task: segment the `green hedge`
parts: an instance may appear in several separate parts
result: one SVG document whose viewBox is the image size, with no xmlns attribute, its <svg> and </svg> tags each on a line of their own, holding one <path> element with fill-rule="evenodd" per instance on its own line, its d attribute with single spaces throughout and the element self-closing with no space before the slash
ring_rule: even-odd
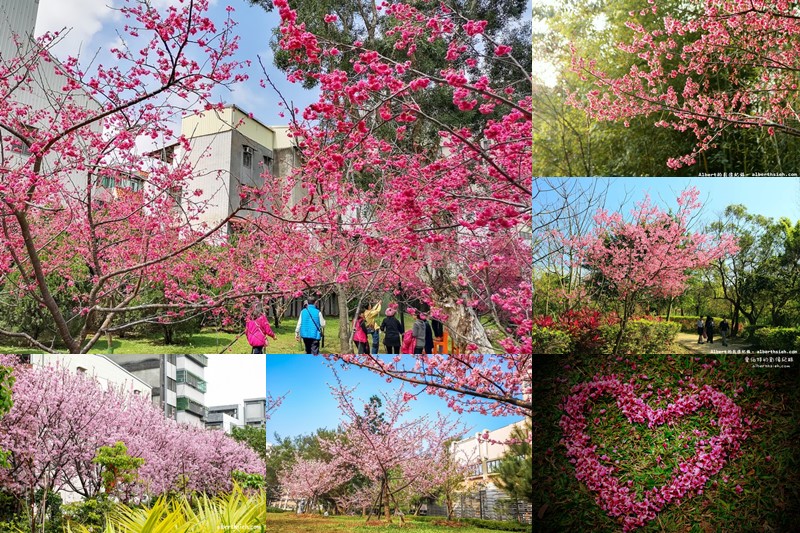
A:
<svg viewBox="0 0 800 533">
<path fill-rule="evenodd" d="M 762 327 L 754 330 L 752 335 L 753 347 L 760 350 L 793 350 L 800 349 L 800 327 L 791 328 L 785 327 Z"/>
<path fill-rule="evenodd" d="M 568 354 L 569 348 L 571 342 L 571 338 L 568 333 L 552 328 L 536 326 L 534 323 L 532 332 L 533 342 L 533 354 Z"/>
<path fill-rule="evenodd" d="M 279 508 L 267 506 L 266 512 L 271 513 L 283 513 L 288 511 Z"/>
<path fill-rule="evenodd" d="M 619 354 L 664 353 L 667 348 L 673 341 L 680 329 L 680 325 L 676 322 L 654 321 L 642 319 L 628 321 L 620 346 Z M 615 324 L 600 327 L 605 343 L 602 353 L 611 354 L 621 325 Z"/>
</svg>

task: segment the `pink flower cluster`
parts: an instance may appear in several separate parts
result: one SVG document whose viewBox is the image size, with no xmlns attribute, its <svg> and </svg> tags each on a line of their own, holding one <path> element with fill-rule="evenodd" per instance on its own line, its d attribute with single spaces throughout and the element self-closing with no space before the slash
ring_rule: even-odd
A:
<svg viewBox="0 0 800 533">
<path fill-rule="evenodd" d="M 727 464 L 731 456 L 739 451 L 741 441 L 747 437 L 741 409 L 727 396 L 708 385 L 699 388 L 693 393 L 682 396 L 662 409 L 653 409 L 636 395 L 633 381 L 624 382 L 613 376 L 595 376 L 595 380 L 575 385 L 561 407 L 566 413 L 559 422 L 564 436 L 560 442 L 566 446 L 568 456 L 576 468 L 576 478 L 597 494 L 595 502 L 612 517 L 621 517 L 624 531 L 630 531 L 649 522 L 669 503 L 679 503 L 686 497 L 695 493 L 702 493 L 703 486 Z M 618 467 L 603 464 L 597 454 L 597 444 L 593 445 L 587 431 L 588 424 L 585 413 L 588 404 L 607 394 L 614 396 L 618 407 L 631 423 L 646 423 L 649 429 L 693 413 L 704 406 L 717 414 L 718 435 L 697 441 L 697 452 L 694 457 L 680 463 L 675 470 L 675 477 L 665 485 L 648 490 L 639 501 L 630 484 L 623 485 L 615 475 Z"/>
</svg>

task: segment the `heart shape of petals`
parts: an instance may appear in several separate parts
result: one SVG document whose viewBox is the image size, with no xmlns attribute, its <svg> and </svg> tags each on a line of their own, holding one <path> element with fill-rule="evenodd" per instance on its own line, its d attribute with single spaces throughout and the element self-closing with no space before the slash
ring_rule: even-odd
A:
<svg viewBox="0 0 800 533">
<path fill-rule="evenodd" d="M 612 517 L 622 517 L 623 531 L 630 531 L 647 523 L 669 504 L 677 504 L 703 487 L 710 478 L 719 472 L 740 449 L 740 444 L 747 436 L 741 408 L 723 393 L 708 385 L 696 388 L 694 393 L 684 395 L 664 408 L 652 409 L 636 393 L 633 383 L 620 381 L 617 376 L 595 377 L 594 381 L 576 384 L 561 406 L 565 413 L 559 423 L 564 436 L 560 442 L 566 446 L 567 456 L 575 466 L 576 478 L 596 494 L 596 503 Z M 586 410 L 588 403 L 604 395 L 613 396 L 619 409 L 630 423 L 646 424 L 651 429 L 691 414 L 701 408 L 709 408 L 717 417 L 713 424 L 717 425 L 720 434 L 697 442 L 696 455 L 678 464 L 675 476 L 667 484 L 645 491 L 642 499 L 637 499 L 635 491 L 624 485 L 615 475 L 618 469 L 614 466 L 601 464 L 596 444 L 592 444 L 587 429 Z"/>
</svg>

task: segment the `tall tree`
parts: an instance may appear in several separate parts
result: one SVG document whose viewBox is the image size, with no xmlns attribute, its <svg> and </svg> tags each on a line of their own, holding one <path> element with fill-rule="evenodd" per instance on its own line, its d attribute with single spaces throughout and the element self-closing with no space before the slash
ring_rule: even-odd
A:
<svg viewBox="0 0 800 533">
<path fill-rule="evenodd" d="M 440 416 L 435 421 L 424 417 L 408 419 L 406 415 L 410 409 L 407 403 L 409 395 L 400 390 L 384 395 L 385 420 L 381 422 L 379 414 L 372 409 L 368 409 L 368 416 L 362 416 L 352 395 L 353 391 L 339 384 L 331 390 L 338 401 L 342 416 L 343 435 L 334 440 L 322 443 L 324 449 L 332 455 L 335 465 L 348 465 L 359 472 L 372 482 L 374 502 L 382 507 L 385 520 L 391 522 L 390 508 L 400 492 L 412 487 L 420 493 L 431 492 L 442 480 L 442 455 L 447 441 L 464 433 L 457 423 Z"/>
<path fill-rule="evenodd" d="M 507 443 L 508 449 L 503 455 L 496 471 L 500 487 L 515 499 L 533 502 L 533 464 L 531 439 L 532 435 L 532 422 L 529 418 L 524 424 L 517 425 L 512 432 L 510 439 Z"/>
</svg>

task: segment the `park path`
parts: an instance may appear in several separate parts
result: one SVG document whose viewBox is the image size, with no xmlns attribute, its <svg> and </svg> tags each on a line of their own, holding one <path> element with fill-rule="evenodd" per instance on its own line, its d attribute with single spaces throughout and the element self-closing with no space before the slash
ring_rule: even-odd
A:
<svg viewBox="0 0 800 533">
<path fill-rule="evenodd" d="M 713 344 L 706 342 L 702 344 L 697 343 L 698 334 L 679 332 L 675 338 L 675 342 L 693 353 L 704 354 L 722 354 L 727 352 L 734 353 L 742 351 L 748 351 L 751 346 L 740 338 L 728 339 L 728 347 L 722 345 L 721 337 L 715 336 L 715 340 Z"/>
</svg>

